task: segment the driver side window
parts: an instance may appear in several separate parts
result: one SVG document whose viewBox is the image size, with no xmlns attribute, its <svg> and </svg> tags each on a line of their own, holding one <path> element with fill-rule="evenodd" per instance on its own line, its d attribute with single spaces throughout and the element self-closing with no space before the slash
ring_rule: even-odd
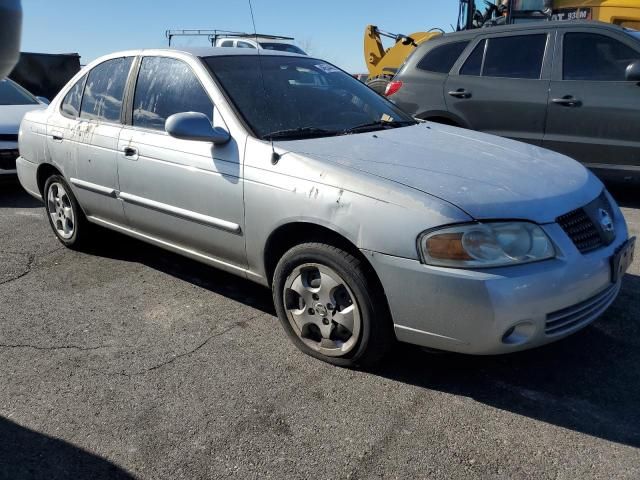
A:
<svg viewBox="0 0 640 480">
<path fill-rule="evenodd" d="M 626 81 L 625 72 L 629 64 L 640 59 L 640 53 L 619 41 L 613 38 L 599 34 L 583 33 L 568 33 L 564 36 L 563 59 L 563 80 L 597 81 Z"/>
<path fill-rule="evenodd" d="M 187 64 L 179 60 L 161 57 L 144 57 L 141 64 L 135 91 L 133 113 L 133 126 L 164 131 L 166 119 L 173 114 L 185 112 L 198 112 L 204 114 L 213 122 L 214 105 L 195 74 Z"/>
</svg>

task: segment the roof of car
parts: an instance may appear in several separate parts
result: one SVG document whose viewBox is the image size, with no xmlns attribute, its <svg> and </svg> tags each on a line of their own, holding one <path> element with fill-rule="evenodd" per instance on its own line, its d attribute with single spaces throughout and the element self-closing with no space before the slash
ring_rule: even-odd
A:
<svg viewBox="0 0 640 480">
<path fill-rule="evenodd" d="M 460 36 L 474 36 L 482 34 L 488 34 L 504 32 L 522 31 L 545 28 L 547 29 L 558 28 L 595 27 L 608 29 L 622 31 L 622 27 L 615 25 L 598 21 L 578 20 L 570 21 L 540 21 L 506 25 L 493 26 L 457 32 L 446 33 L 442 38 L 448 38 Z"/>
<path fill-rule="evenodd" d="M 306 57 L 303 55 L 294 53 L 279 51 L 267 50 L 247 49 L 223 47 L 206 47 L 184 48 L 180 48 L 164 49 L 173 52 L 177 51 L 200 57 L 225 56 L 283 56 Z"/>
<path fill-rule="evenodd" d="M 173 55 L 179 54 L 184 55 L 203 58 L 207 57 L 224 56 L 228 57 L 231 56 L 285 56 L 305 58 L 310 57 L 300 54 L 271 50 L 243 49 L 239 48 L 217 47 L 204 47 L 188 48 L 181 47 L 177 48 L 156 48 L 132 50 L 114 52 L 110 54 L 100 57 L 86 66 L 91 67 L 109 59 L 126 56 L 136 56 L 143 55 L 154 56 L 166 54 Z"/>
</svg>

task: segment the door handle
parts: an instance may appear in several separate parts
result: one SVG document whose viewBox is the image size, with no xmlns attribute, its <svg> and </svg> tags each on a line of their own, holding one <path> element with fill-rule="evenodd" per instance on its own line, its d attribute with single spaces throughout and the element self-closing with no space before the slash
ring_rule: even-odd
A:
<svg viewBox="0 0 640 480">
<path fill-rule="evenodd" d="M 58 143 L 63 141 L 63 137 L 62 133 L 58 132 L 52 132 L 51 136 L 54 142 L 58 142 Z"/>
<path fill-rule="evenodd" d="M 459 90 L 447 92 L 449 95 L 453 97 L 463 99 L 467 99 L 472 97 L 472 93 L 468 92 L 464 89 L 457 89 Z"/>
<path fill-rule="evenodd" d="M 125 147 L 123 150 L 124 156 L 128 158 L 133 160 L 137 160 L 138 156 L 138 151 L 136 148 L 130 147 Z"/>
<path fill-rule="evenodd" d="M 552 103 L 563 106 L 576 107 L 582 106 L 582 102 L 574 97 L 569 95 L 561 98 L 557 98 L 551 99 Z"/>
</svg>

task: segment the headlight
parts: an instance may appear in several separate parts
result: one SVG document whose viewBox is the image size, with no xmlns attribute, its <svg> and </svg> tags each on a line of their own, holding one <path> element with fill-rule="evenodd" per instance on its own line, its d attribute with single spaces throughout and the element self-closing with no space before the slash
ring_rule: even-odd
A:
<svg viewBox="0 0 640 480">
<path fill-rule="evenodd" d="M 555 257 L 555 248 L 546 233 L 538 226 L 532 223 L 524 222 L 493 222 L 487 223 L 469 224 L 443 228 L 423 234 L 419 239 L 419 246 L 423 261 L 430 265 L 464 268 L 482 268 L 504 266 L 528 263 L 549 259 Z"/>
</svg>

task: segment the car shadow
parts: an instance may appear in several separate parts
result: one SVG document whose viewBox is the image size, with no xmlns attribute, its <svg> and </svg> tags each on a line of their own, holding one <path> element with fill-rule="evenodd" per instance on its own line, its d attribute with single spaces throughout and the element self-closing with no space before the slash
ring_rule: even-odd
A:
<svg viewBox="0 0 640 480">
<path fill-rule="evenodd" d="M 640 322 L 640 276 L 627 275 L 619 298 L 605 315 L 586 329 L 568 338 L 542 348 L 504 356 L 478 357 L 444 353 L 438 354 L 428 353 L 417 348 L 404 348 L 372 374 L 428 389 L 468 397 L 496 408 L 611 441 L 640 448 Z"/>
<path fill-rule="evenodd" d="M 0 477 L 15 480 L 33 480 L 48 479 L 52 480 L 89 479 L 135 479 L 133 475 L 105 459 L 64 441 L 49 436 L 21 426 L 0 416 Z"/>
<path fill-rule="evenodd" d="M 138 240 L 98 227 L 100 232 L 95 241 L 89 246 L 85 248 L 85 253 L 96 256 L 129 262 L 139 263 L 148 267 L 215 293 L 237 301 L 271 315 L 276 315 L 270 290 L 245 279 L 168 251 L 150 245 Z"/>
<path fill-rule="evenodd" d="M 44 204 L 27 193 L 17 181 L 5 181 L 0 182 L 0 208 L 41 208 Z"/>
<path fill-rule="evenodd" d="M 546 347 L 506 356 L 477 357 L 454 354 L 427 352 L 415 347 L 402 346 L 375 370 L 367 373 L 423 388 L 469 397 L 490 406 L 619 443 L 640 447 L 640 362 L 640 276 L 626 275 L 620 296 L 604 317 L 578 334 Z M 89 253 L 115 259 L 140 263 L 275 316 L 270 290 L 245 280 L 112 232 L 106 232 L 101 241 Z"/>
</svg>

